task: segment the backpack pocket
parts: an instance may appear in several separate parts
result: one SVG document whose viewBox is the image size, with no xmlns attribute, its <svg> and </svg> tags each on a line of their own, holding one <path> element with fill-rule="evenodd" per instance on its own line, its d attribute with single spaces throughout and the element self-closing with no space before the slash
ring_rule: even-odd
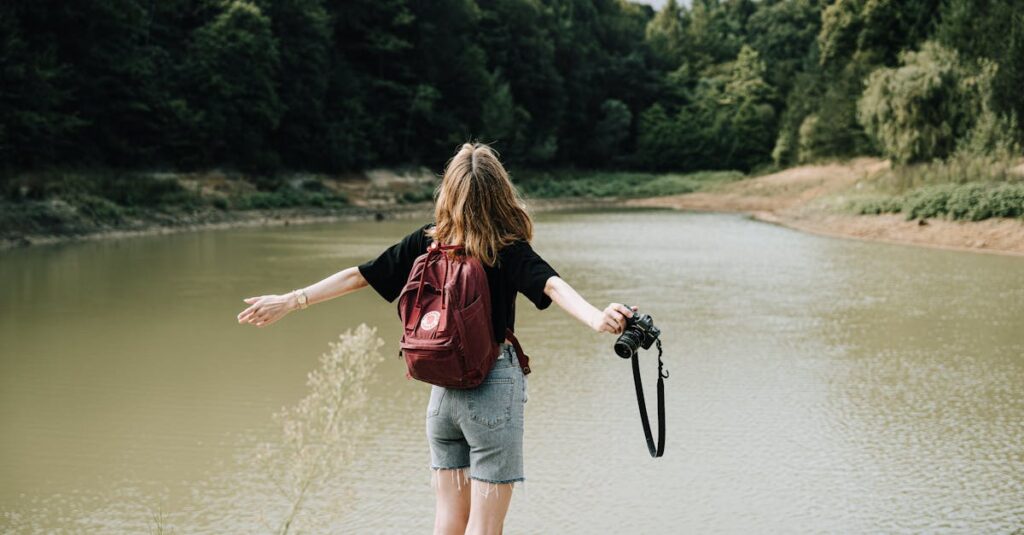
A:
<svg viewBox="0 0 1024 535">
<path fill-rule="evenodd" d="M 463 347 L 466 363 L 466 370 L 479 380 L 487 376 L 497 357 L 497 353 L 500 349 L 493 336 L 493 328 L 490 315 L 485 306 L 485 299 L 478 297 L 475 301 L 453 315 L 459 334 L 459 340 Z"/>
<path fill-rule="evenodd" d="M 451 337 L 433 339 L 410 339 L 399 343 L 410 375 L 417 380 L 444 387 L 465 388 L 460 380 L 465 374 L 465 365 L 460 352 L 453 342 Z"/>
</svg>

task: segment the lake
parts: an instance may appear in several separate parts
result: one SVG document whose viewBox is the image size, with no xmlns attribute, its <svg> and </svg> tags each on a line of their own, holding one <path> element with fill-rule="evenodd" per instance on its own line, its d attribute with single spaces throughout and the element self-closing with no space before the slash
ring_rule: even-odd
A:
<svg viewBox="0 0 1024 535">
<path fill-rule="evenodd" d="M 516 331 L 531 359 L 525 433 L 525 486 L 517 487 L 506 522 L 507 533 L 860 532 L 1009 532 L 1024 528 L 1024 259 L 816 237 L 734 215 L 652 210 L 570 210 L 537 214 L 534 248 L 599 309 L 613 301 L 631 304 L 652 315 L 663 333 L 668 423 L 665 457 L 649 457 L 640 424 L 629 362 L 613 354 L 614 334 L 595 333 L 553 305 L 541 312 L 520 295 Z M 396 358 L 400 328 L 395 309 L 369 288 L 295 313 L 264 329 L 236 323 L 245 296 L 288 292 L 368 259 L 429 219 L 416 219 L 221 230 L 49 246 L 6 252 L 0 264 L 0 531 L 156 532 L 159 525 L 181 533 L 265 532 L 281 505 L 259 474 L 238 461 L 257 444 L 282 434 L 271 414 L 306 395 L 306 376 L 339 334 L 362 323 L 377 327 L 386 344 L 359 416 L 371 423 L 340 473 L 312 495 L 305 510 L 314 531 L 429 533 L 434 522 L 424 415 L 431 386 L 405 378 L 404 362 Z M 656 352 L 649 351 L 641 359 L 649 409 L 655 409 Z"/>
</svg>

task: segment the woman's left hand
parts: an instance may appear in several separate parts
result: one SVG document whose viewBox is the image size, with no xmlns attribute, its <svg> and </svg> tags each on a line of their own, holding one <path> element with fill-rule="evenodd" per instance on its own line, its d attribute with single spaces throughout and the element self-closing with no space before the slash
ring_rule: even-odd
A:
<svg viewBox="0 0 1024 535">
<path fill-rule="evenodd" d="M 271 324 L 283 317 L 297 307 L 297 301 L 292 293 L 282 295 L 267 295 L 242 299 L 251 305 L 237 315 L 238 323 L 249 323 L 261 327 Z"/>
</svg>

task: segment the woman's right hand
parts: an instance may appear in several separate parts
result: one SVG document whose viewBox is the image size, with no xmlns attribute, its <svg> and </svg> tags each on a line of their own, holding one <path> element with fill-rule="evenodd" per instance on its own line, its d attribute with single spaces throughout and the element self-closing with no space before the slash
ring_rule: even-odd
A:
<svg viewBox="0 0 1024 535">
<path fill-rule="evenodd" d="M 637 306 L 628 307 L 620 303 L 610 303 L 604 310 L 595 314 L 593 319 L 590 324 L 591 328 L 598 332 L 607 332 L 615 334 L 621 334 L 624 330 L 627 323 L 627 317 L 631 317 L 634 312 L 638 310 Z"/>
<path fill-rule="evenodd" d="M 237 315 L 238 323 L 249 323 L 261 328 L 275 322 L 296 308 L 298 303 L 293 293 L 281 295 L 267 295 L 246 298 L 242 300 L 251 305 Z"/>
</svg>

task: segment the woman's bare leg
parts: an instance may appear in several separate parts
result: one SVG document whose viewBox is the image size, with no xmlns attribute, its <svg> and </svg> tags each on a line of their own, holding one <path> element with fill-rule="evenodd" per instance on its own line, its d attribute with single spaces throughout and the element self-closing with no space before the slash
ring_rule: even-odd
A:
<svg viewBox="0 0 1024 535">
<path fill-rule="evenodd" d="M 470 514 L 471 496 L 470 482 L 467 475 L 468 467 L 459 469 L 443 469 L 435 470 L 433 475 L 436 491 L 436 507 L 434 535 L 464 535 Z"/>
<path fill-rule="evenodd" d="M 512 497 L 513 483 L 497 484 L 475 480 L 471 480 L 472 488 L 472 498 L 468 525 L 465 531 L 466 535 L 501 535 L 504 521 Z"/>
</svg>

